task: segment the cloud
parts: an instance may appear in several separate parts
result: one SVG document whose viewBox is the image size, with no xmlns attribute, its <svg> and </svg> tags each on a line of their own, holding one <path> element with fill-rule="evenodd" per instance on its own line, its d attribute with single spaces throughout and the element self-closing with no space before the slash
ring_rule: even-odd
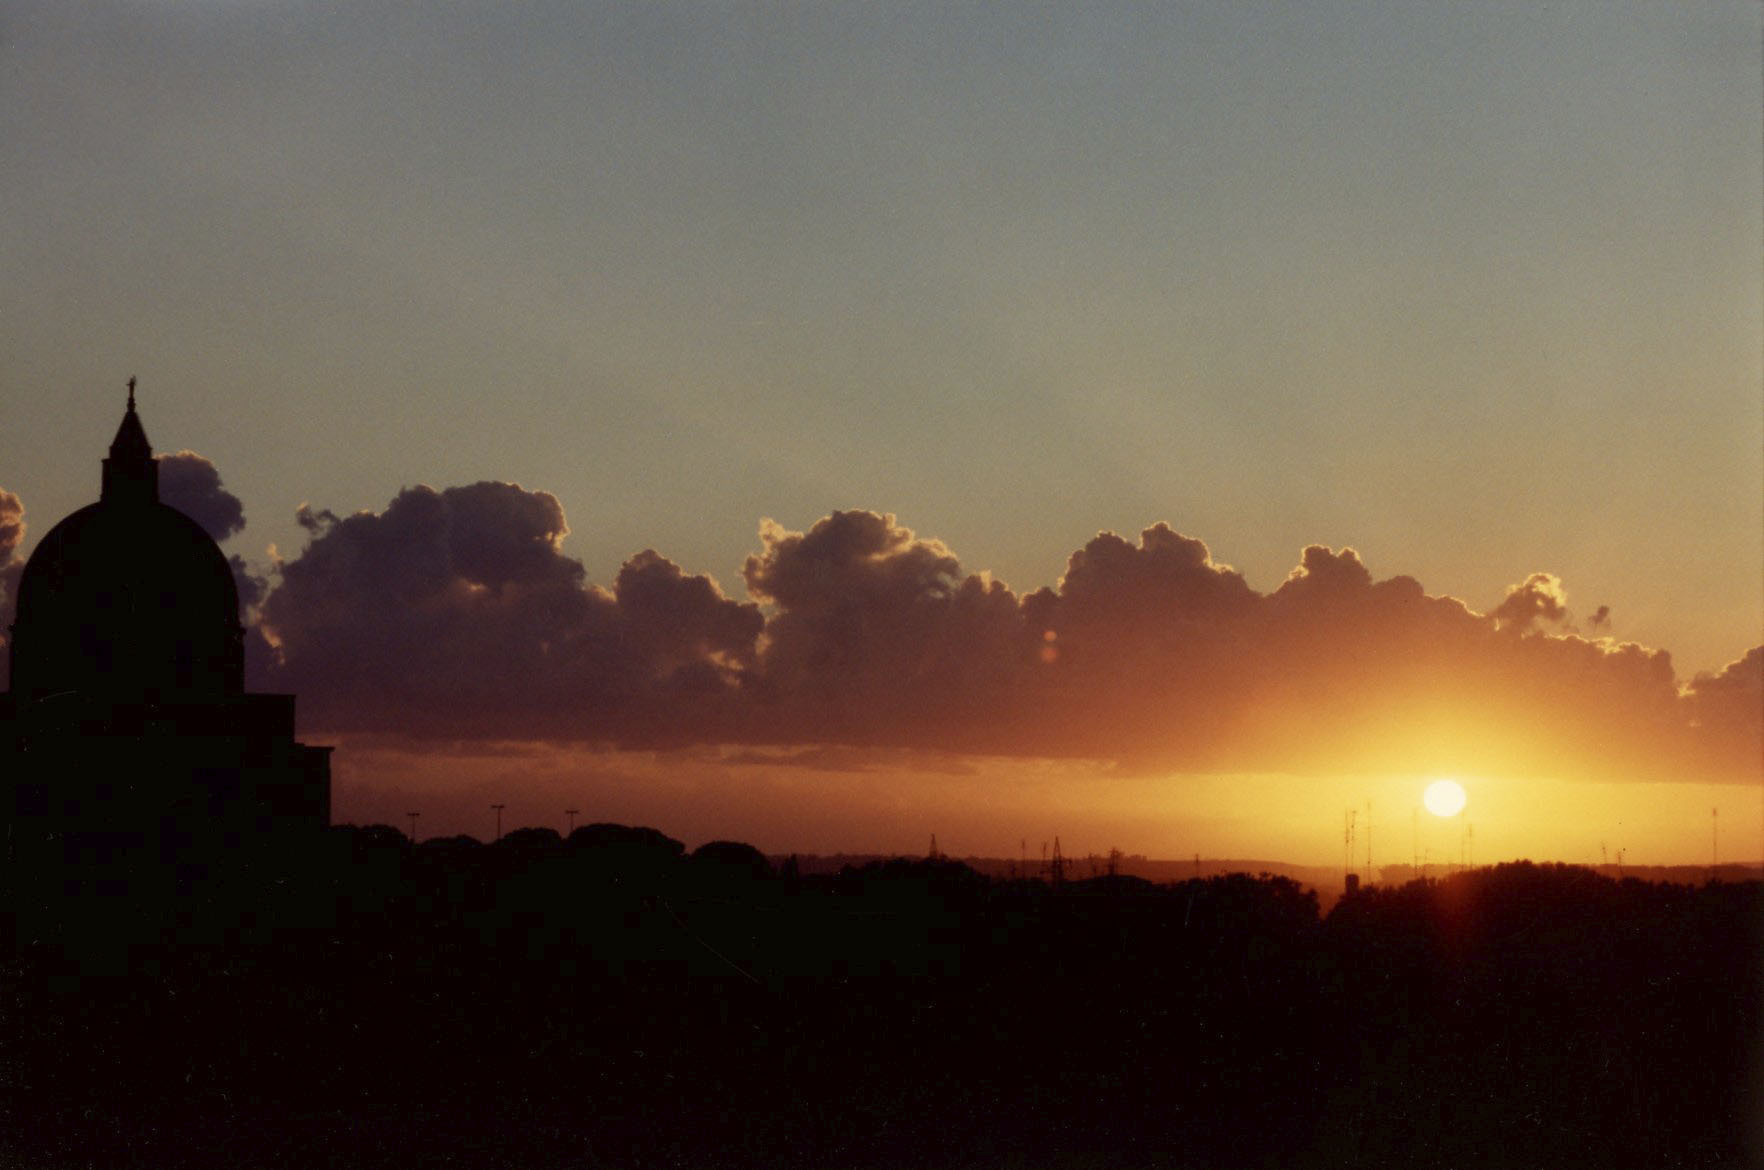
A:
<svg viewBox="0 0 1764 1170">
<path fill-rule="evenodd" d="M 1133 540 L 1102 532 L 1070 557 L 1059 585 L 1018 599 L 984 574 L 967 572 L 947 545 L 917 536 L 886 514 L 842 511 L 797 534 L 768 523 L 743 575 L 755 597 L 775 607 L 747 690 L 779 705 L 766 734 L 784 738 L 1022 755 L 1087 756 L 1177 770 L 1588 772 L 1600 768 L 1669 779 L 1690 763 L 1688 714 L 1676 694 L 1670 658 L 1663 652 L 1543 630 L 1568 627 L 1565 589 L 1551 574 L 1533 574 L 1486 614 L 1453 597 L 1430 596 L 1412 576 L 1377 579 L 1355 550 L 1312 545 L 1273 594 L 1259 594 L 1199 540 L 1158 523 Z"/>
<path fill-rule="evenodd" d="M 1558 577 L 1548 573 L 1539 572 L 1529 575 L 1524 582 L 1509 588 L 1504 599 L 1490 614 L 1502 628 L 1519 632 L 1529 631 L 1544 623 L 1560 625 L 1567 621 L 1566 594 Z"/>
<path fill-rule="evenodd" d="M 1702 750 L 1709 755 L 1713 768 L 1743 773 L 1749 769 L 1755 777 L 1764 759 L 1764 646 L 1757 646 L 1718 672 L 1697 675 L 1686 688 L 1685 698 Z"/>
<path fill-rule="evenodd" d="M 757 606 L 730 603 L 710 577 L 686 575 L 683 570 L 650 548 L 627 560 L 616 576 L 613 594 L 629 630 L 632 647 L 649 663 L 653 674 L 689 682 L 695 679 L 707 686 L 736 681 L 752 663 L 763 620 Z"/>
<path fill-rule="evenodd" d="M 238 553 L 228 556 L 228 561 L 238 592 L 242 616 L 248 616 L 259 606 L 266 595 L 270 584 L 267 577 L 257 572 Z"/>
<path fill-rule="evenodd" d="M 10 564 L 17 558 L 17 551 L 22 544 L 26 529 L 23 503 L 16 494 L 0 489 L 0 565 Z"/>
<path fill-rule="evenodd" d="M 777 609 L 765 627 L 756 732 L 805 740 L 819 733 L 846 742 L 914 742 L 927 733 L 967 744 L 988 717 L 1001 718 L 1026 656 L 1017 600 L 1007 587 L 983 574 L 965 574 L 953 553 L 939 541 L 921 539 L 889 514 L 845 510 L 828 515 L 804 532 L 790 532 L 768 519 L 760 528 L 763 551 L 747 558 L 742 574 L 752 597 Z"/>
<path fill-rule="evenodd" d="M 1177 533 L 1161 522 L 1141 532 L 1137 546 L 1109 531 L 1098 535 L 1070 556 L 1056 592 L 1042 590 L 1025 602 L 1031 612 L 1048 611 L 1047 625 L 1059 624 L 1065 634 L 1143 629 L 1148 622 L 1165 629 L 1195 627 L 1240 619 L 1257 597 L 1238 573 L 1229 566 L 1214 563 L 1204 542 Z"/>
<path fill-rule="evenodd" d="M 9 685 L 9 670 L 10 654 L 6 652 L 16 605 L 17 588 L 24 561 L 18 555 L 26 530 L 24 504 L 16 494 L 0 489 L 0 690 Z"/>
<path fill-rule="evenodd" d="M 560 551 L 568 527 L 556 498 L 490 481 L 446 490 L 407 488 L 378 513 L 300 512 L 312 538 L 262 604 L 263 624 L 279 651 L 273 684 L 297 692 L 322 727 L 452 737 L 533 737 L 660 747 L 721 744 L 761 753 L 829 748 L 1105 759 L 1163 771 L 1423 772 L 1755 779 L 1755 663 L 1678 688 L 1667 653 L 1572 633 L 1562 582 L 1533 573 L 1486 612 L 1426 591 L 1412 576 L 1377 577 L 1354 549 L 1311 545 L 1275 591 L 1260 594 L 1197 539 L 1156 523 L 1133 540 L 1102 532 L 1071 555 L 1058 585 L 1021 596 L 885 512 L 835 511 L 800 532 L 766 520 L 741 572 L 750 600 L 738 601 L 649 548 L 629 558 L 608 588 L 587 583 L 581 564 Z"/>
<path fill-rule="evenodd" d="M 319 534 L 328 526 L 336 522 L 339 518 L 328 509 L 315 510 L 308 504 L 304 502 L 296 508 L 295 521 L 300 527 L 313 534 Z"/>
<path fill-rule="evenodd" d="M 757 607 L 729 600 L 709 578 L 688 576 L 656 553 L 646 551 L 626 562 L 612 591 L 586 585 L 582 564 L 559 551 L 568 528 L 556 497 L 508 483 L 482 482 L 438 491 L 423 485 L 401 491 L 383 511 L 337 516 L 303 507 L 299 518 L 314 536 L 298 557 L 279 565 L 279 581 L 262 606 L 262 623 L 278 654 L 264 683 L 298 690 L 308 710 L 327 727 L 457 735 L 556 736 L 634 742 L 719 733 L 719 704 L 738 684 L 762 625 Z"/>
<path fill-rule="evenodd" d="M 213 463 L 196 452 L 185 450 L 158 457 L 160 500 L 195 520 L 218 544 L 241 530 L 245 524 L 243 505 L 239 499 L 224 488 L 218 471 Z"/>
<path fill-rule="evenodd" d="M 224 487 L 218 468 L 204 456 L 188 449 L 158 457 L 160 498 L 162 502 L 195 520 L 218 544 L 244 529 L 245 517 L 242 502 Z M 241 616 L 248 619 L 268 592 L 269 580 L 256 571 L 239 554 L 230 554 L 228 560 L 239 595 Z M 248 646 L 248 652 L 254 659 L 261 656 L 262 648 L 259 644 Z"/>
<path fill-rule="evenodd" d="M 771 601 L 801 613 L 904 599 L 947 596 L 960 578 L 960 563 L 940 541 L 918 539 L 911 530 L 899 525 L 893 515 L 864 511 L 839 511 L 826 516 L 805 533 L 787 531 L 770 519 L 762 521 L 760 535 L 766 551 L 746 559 L 742 573 L 751 594 L 762 601 Z"/>
</svg>

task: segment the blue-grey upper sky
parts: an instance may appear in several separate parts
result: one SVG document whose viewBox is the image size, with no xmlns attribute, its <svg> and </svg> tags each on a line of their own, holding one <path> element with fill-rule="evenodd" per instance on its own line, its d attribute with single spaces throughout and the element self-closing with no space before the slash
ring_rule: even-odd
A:
<svg viewBox="0 0 1764 1170">
<path fill-rule="evenodd" d="M 1717 668 L 1760 640 L 1764 554 L 1764 90 L 1757 3 L 970 5 L 155 2 L 72 4 L 8 0 L 0 15 L 0 486 L 24 497 L 32 536 L 97 492 L 97 462 L 135 373 L 152 441 L 209 456 L 248 510 L 237 552 L 300 548 L 294 508 L 380 509 L 402 485 L 511 480 L 560 498 L 573 530 L 565 547 L 601 582 L 646 545 L 734 590 L 762 515 L 799 530 L 835 507 L 887 510 L 1023 591 L 1052 581 L 1091 534 L 1168 522 L 1271 590 L 1310 542 L 1355 546 L 1377 576 L 1406 573 L 1484 609 L 1535 569 L 1560 574 L 1578 611 L 1611 605 L 1613 634 L 1673 650 L 1681 674 Z"/>
</svg>

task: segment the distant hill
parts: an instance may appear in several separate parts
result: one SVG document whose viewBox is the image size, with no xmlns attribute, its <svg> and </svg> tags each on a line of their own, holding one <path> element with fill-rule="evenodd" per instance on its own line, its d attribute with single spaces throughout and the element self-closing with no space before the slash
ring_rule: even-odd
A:
<svg viewBox="0 0 1764 1170">
<path fill-rule="evenodd" d="M 1148 859 L 1142 855 L 1117 855 L 1113 862 L 1116 872 L 1160 883 L 1171 883 L 1232 873 L 1285 876 L 1317 892 L 1321 911 L 1326 913 L 1340 897 L 1346 883 L 1342 866 L 1311 866 L 1264 860 L 1202 857 L 1183 860 Z M 1711 878 L 1710 866 L 1674 866 L 1607 865 L 1585 867 L 1611 879 L 1634 878 L 1647 882 L 1699 885 Z M 1048 878 L 1048 866 L 1039 858 L 1020 859 L 970 856 L 948 858 L 995 879 Z M 898 854 L 794 854 L 799 873 L 806 876 L 837 874 L 842 868 L 889 860 Z M 1108 873 L 1109 856 L 1089 854 L 1063 858 L 1065 878 L 1077 880 Z M 1764 879 L 1764 863 L 1736 863 L 1717 866 L 1713 875 L 1718 881 L 1733 882 Z M 1401 885 L 1415 879 L 1418 871 L 1411 865 L 1380 865 L 1374 885 Z M 1458 871 L 1458 866 L 1436 864 L 1423 866 L 1419 875 L 1438 880 Z M 782 865 L 791 854 L 772 856 L 773 865 Z M 1366 882 L 1364 866 L 1353 870 Z"/>
</svg>

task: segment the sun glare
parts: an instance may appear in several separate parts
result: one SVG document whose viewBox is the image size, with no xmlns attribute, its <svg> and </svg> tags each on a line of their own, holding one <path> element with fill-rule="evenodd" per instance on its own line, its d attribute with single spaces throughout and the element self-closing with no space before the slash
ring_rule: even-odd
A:
<svg viewBox="0 0 1764 1170">
<path fill-rule="evenodd" d="M 1423 801 L 1428 811 L 1437 816 L 1448 817 L 1455 815 L 1464 808 L 1467 798 L 1464 788 L 1454 780 L 1442 779 L 1434 782 L 1427 787 L 1423 795 Z"/>
</svg>

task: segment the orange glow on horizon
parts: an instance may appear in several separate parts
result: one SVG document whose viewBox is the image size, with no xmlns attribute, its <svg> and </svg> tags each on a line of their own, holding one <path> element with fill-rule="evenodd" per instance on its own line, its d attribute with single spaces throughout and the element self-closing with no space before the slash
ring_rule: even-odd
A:
<svg viewBox="0 0 1764 1170">
<path fill-rule="evenodd" d="M 849 748 L 793 752 L 732 748 L 675 752 L 607 752 L 564 745 L 499 743 L 430 745 L 346 738 L 338 740 L 335 821 L 402 825 L 408 810 L 421 808 L 425 834 L 489 836 L 488 803 L 507 802 L 506 826 L 565 826 L 565 808 L 580 809 L 577 825 L 601 821 L 648 825 L 695 846 L 714 839 L 744 840 L 769 853 L 921 854 L 932 832 L 948 855 L 1010 858 L 1058 835 L 1068 856 L 1104 855 L 1112 848 L 1154 859 L 1206 858 L 1340 866 L 1341 808 L 1374 808 L 1360 820 L 1355 865 L 1363 867 L 1369 842 L 1372 868 L 1469 860 L 1477 866 L 1518 859 L 1594 864 L 1623 850 L 1629 865 L 1701 865 L 1710 859 L 1710 807 L 1721 807 L 1723 863 L 1764 859 L 1759 786 L 1621 782 L 1559 777 L 1456 776 L 1475 799 L 1475 819 L 1420 816 L 1423 774 L 1304 776 L 1285 773 L 1192 774 L 1130 769 L 1097 760 L 1011 759 Z"/>
</svg>

